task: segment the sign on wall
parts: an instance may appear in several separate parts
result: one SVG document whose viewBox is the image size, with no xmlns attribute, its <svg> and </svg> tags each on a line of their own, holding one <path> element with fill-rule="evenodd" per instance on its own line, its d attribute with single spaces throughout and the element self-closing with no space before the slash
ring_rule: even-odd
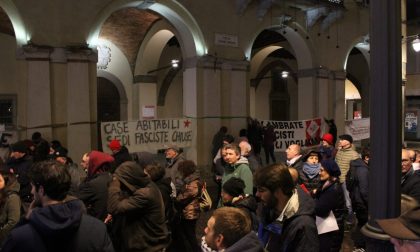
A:
<svg viewBox="0 0 420 252">
<path fill-rule="evenodd" d="M 107 144 L 113 139 L 117 139 L 120 140 L 121 144 L 127 147 L 130 152 L 148 151 L 152 152 L 161 149 L 165 148 L 165 145 L 175 144 L 179 147 L 191 147 L 196 137 L 196 121 L 186 118 L 181 118 L 179 119 L 162 119 L 150 120 L 128 121 L 101 122 L 101 137 L 103 145 L 103 150 L 108 150 Z"/>
<path fill-rule="evenodd" d="M 317 118 L 313 119 L 304 120 L 296 121 L 273 121 L 265 120 L 259 121 L 264 128 L 269 125 L 273 125 L 276 137 L 275 147 L 275 151 L 285 151 L 289 146 L 293 144 L 297 144 L 303 147 L 308 147 L 313 146 L 319 144 L 321 137 L 322 122 L 321 118 Z"/>
</svg>

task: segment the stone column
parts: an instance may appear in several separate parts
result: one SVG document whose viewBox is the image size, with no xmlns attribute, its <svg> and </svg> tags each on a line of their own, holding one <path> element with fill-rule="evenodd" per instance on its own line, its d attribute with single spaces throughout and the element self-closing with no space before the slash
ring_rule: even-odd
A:
<svg viewBox="0 0 420 252">
<path fill-rule="evenodd" d="M 18 91 L 18 121 L 19 139 L 21 140 L 29 138 L 30 139 L 33 132 L 40 131 L 44 138 L 50 139 L 52 135 L 51 99 L 50 63 L 49 58 L 53 48 L 39 48 L 31 46 L 27 46 L 24 48 L 20 48 L 18 51 L 18 59 L 26 59 L 26 79 Z"/>
<path fill-rule="evenodd" d="M 133 96 L 136 100 L 133 103 L 136 109 L 133 108 L 133 119 L 144 119 L 142 115 L 142 110 L 144 106 L 154 106 L 155 110 L 155 119 L 157 116 L 157 102 L 158 104 L 157 97 L 158 97 L 157 92 L 157 81 L 156 76 L 146 75 L 137 75 L 134 79 L 134 84 L 135 88 L 133 88 Z"/>
<path fill-rule="evenodd" d="M 402 144 L 401 133 L 402 124 L 401 119 L 401 107 L 402 103 L 401 92 L 401 1 L 397 0 L 387 1 L 370 1 L 370 43 L 371 67 L 370 71 L 371 77 L 371 129 L 370 133 L 371 139 L 371 160 L 369 179 L 369 210 L 370 220 L 365 226 L 363 231 L 369 238 L 366 251 L 394 251 L 393 247 L 389 242 L 376 223 L 376 219 L 393 218 L 398 217 L 400 210 L 401 148 Z"/>
<path fill-rule="evenodd" d="M 29 138 L 33 132 L 37 131 L 41 132 L 44 138 L 49 141 L 55 139 L 59 141 L 68 148 L 70 157 L 77 161 L 83 153 L 96 148 L 97 131 L 96 114 L 96 70 L 97 54 L 90 49 L 82 47 L 76 47 L 56 48 L 52 47 L 28 45 L 18 49 L 18 58 L 26 61 L 26 73 L 22 73 L 26 79 L 19 93 L 19 106 L 23 109 L 18 109 L 18 124 L 22 131 L 20 139 Z"/>
<path fill-rule="evenodd" d="M 249 82 L 247 82 L 248 62 L 242 61 L 231 61 L 208 56 L 197 59 L 188 59 L 183 61 L 185 68 L 183 75 L 183 79 L 184 115 L 193 119 L 197 119 L 197 141 L 196 146 L 188 151 L 187 157 L 197 161 L 201 165 L 210 165 L 211 161 L 210 154 L 212 137 L 218 131 L 221 126 L 227 126 L 230 134 L 237 136 L 240 129 L 246 127 L 246 118 L 249 113 Z"/>
</svg>

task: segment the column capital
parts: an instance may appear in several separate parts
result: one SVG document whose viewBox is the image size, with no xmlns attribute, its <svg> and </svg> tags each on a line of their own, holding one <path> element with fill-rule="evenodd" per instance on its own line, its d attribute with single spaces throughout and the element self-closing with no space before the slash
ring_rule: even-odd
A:
<svg viewBox="0 0 420 252">
<path fill-rule="evenodd" d="M 40 61 L 49 61 L 55 63 L 81 62 L 92 62 L 96 63 L 98 59 L 97 51 L 90 48 L 84 45 L 69 46 L 63 47 L 55 47 L 49 46 L 28 44 L 21 47 L 17 49 L 17 59 L 23 60 Z"/>
</svg>

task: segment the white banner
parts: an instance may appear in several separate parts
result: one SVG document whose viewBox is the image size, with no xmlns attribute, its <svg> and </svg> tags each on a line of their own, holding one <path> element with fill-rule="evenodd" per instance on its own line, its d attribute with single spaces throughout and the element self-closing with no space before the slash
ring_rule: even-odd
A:
<svg viewBox="0 0 420 252">
<path fill-rule="evenodd" d="M 127 147 L 130 152 L 149 151 L 150 153 L 159 149 L 164 149 L 166 145 L 174 144 L 180 147 L 191 147 L 196 137 L 196 122 L 197 121 L 185 118 L 181 118 L 177 119 L 160 119 L 150 120 L 128 121 L 101 122 L 101 135 L 103 150 L 105 151 L 109 149 L 107 145 L 112 139 L 116 139 L 120 140 L 121 144 Z"/>
<path fill-rule="evenodd" d="M 370 118 L 365 118 L 361 119 L 351 120 L 345 121 L 345 133 L 351 135 L 353 138 L 353 140 L 359 140 L 366 139 L 370 138 Z"/>
<path fill-rule="evenodd" d="M 303 147 L 307 147 L 319 144 L 321 137 L 323 120 L 320 118 L 313 119 L 304 120 L 296 121 L 277 121 L 261 120 L 260 122 L 263 127 L 270 125 L 274 126 L 275 136 L 276 134 L 275 152 L 284 151 L 292 144 L 297 144 Z"/>
</svg>

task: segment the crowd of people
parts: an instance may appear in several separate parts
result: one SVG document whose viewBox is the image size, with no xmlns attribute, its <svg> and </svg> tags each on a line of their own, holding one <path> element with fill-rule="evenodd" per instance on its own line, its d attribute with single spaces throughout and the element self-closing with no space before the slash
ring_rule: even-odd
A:
<svg viewBox="0 0 420 252">
<path fill-rule="evenodd" d="M 278 163 L 273 153 L 276 134 L 271 126 L 260 130 L 254 122 L 250 122 L 250 129 L 241 132 L 239 139 L 235 140 L 226 127 L 222 127 L 213 139 L 212 151 L 214 179 L 219 187 L 213 201 L 213 209 L 204 208 L 203 194 L 206 190 L 206 180 L 202 178 L 194 161 L 185 159 L 182 149 L 175 145 L 165 146 L 165 165 L 156 159 L 156 155 L 146 152 L 132 153 L 115 138 L 107 144 L 111 154 L 96 150 L 84 154 L 79 165 L 69 157 L 67 149 L 57 140 L 49 142 L 43 139 L 40 133 L 34 133 L 31 139 L 10 144 L 8 157 L 0 162 L 0 237 L 1 251 L 184 251 L 243 251 L 247 252 L 272 251 L 341 251 L 345 231 L 350 231 L 355 251 L 366 251 L 366 240 L 360 229 L 368 222 L 369 168 L 369 149 L 362 149 L 360 155 L 353 144 L 353 137 L 346 134 L 337 137 L 338 144 L 331 133 L 324 134 L 319 145 L 305 150 L 297 144 L 290 145 L 285 152 L 286 161 Z M 401 192 L 414 202 L 411 207 L 406 207 L 399 218 L 388 220 L 379 220 L 378 224 L 389 234 L 396 249 L 418 248 L 420 239 L 419 213 L 420 191 L 420 154 L 414 150 L 402 149 L 401 180 Z M 198 219 L 203 211 L 210 211 L 211 216 L 208 220 L 201 240 L 196 232 Z M 254 143 L 261 143 L 266 153 L 265 166 L 260 158 L 260 152 Z M 248 136 L 247 132 L 258 132 L 262 138 Z"/>
</svg>

